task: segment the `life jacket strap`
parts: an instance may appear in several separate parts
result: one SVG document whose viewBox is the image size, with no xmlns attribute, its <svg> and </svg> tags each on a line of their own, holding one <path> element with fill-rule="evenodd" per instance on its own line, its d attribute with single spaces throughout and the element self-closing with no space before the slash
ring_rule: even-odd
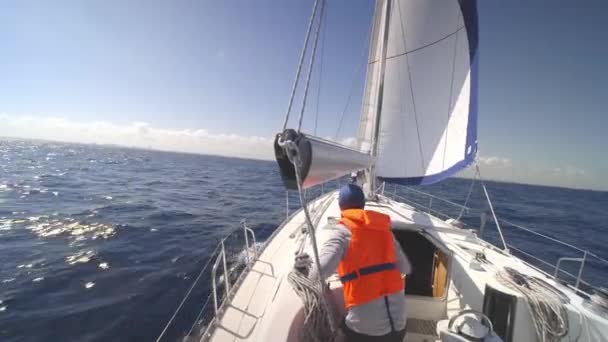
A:
<svg viewBox="0 0 608 342">
<path fill-rule="evenodd" d="M 346 282 L 354 280 L 361 276 L 367 275 L 384 271 L 396 269 L 397 267 L 395 263 L 381 263 L 383 264 L 378 264 L 365 267 L 360 269 L 346 274 L 339 278 L 342 283 L 346 283 Z"/>
</svg>

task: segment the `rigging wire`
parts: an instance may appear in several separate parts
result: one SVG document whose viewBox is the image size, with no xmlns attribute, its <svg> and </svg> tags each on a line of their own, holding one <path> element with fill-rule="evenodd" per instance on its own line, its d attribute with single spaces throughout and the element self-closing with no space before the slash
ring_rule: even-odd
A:
<svg viewBox="0 0 608 342">
<path fill-rule="evenodd" d="M 479 175 L 479 179 L 484 193 L 490 208 L 494 221 L 495 224 L 500 237 L 503 244 L 503 250 L 509 254 L 509 250 L 501 229 L 500 224 L 496 215 L 491 201 L 480 171 L 479 166 L 476 162 L 475 164 L 476 169 L 476 173 Z"/>
<path fill-rule="evenodd" d="M 314 39 L 313 44 L 309 66 L 302 100 L 302 104 L 298 122 L 297 131 L 300 132 L 303 121 L 304 112 L 305 110 L 308 92 L 316 54 L 319 37 L 323 21 L 324 15 L 325 4 L 325 0 L 321 0 L 321 6 L 318 25 L 317 26 Z"/>
<path fill-rule="evenodd" d="M 293 103 L 293 102 L 299 81 L 301 71 L 306 53 L 309 39 L 316 14 L 319 0 L 315 0 L 312 13 L 309 22 L 306 35 L 298 65 L 296 74 L 286 113 L 283 125 L 283 130 L 285 130 L 287 126 Z"/>
<path fill-rule="evenodd" d="M 364 59 L 366 52 L 369 52 L 363 47 L 359 60 L 364 60 L 365 62 L 360 65 L 355 67 L 346 103 L 342 111 L 337 130 L 334 136 L 335 141 L 338 137 L 342 128 L 343 123 L 347 110 L 350 105 L 351 99 L 353 95 L 356 83 L 356 80 L 358 73 L 359 75 L 364 66 L 366 66 L 368 62 L 367 59 Z M 371 41 L 371 37 L 374 21 L 372 20 L 369 26 L 366 40 L 365 38 L 363 42 L 365 45 L 369 45 Z"/>
<path fill-rule="evenodd" d="M 469 200 L 473 190 L 475 182 L 476 181 L 478 176 L 479 176 L 477 172 L 476 172 L 474 177 L 471 181 L 471 182 L 465 201 L 457 218 L 456 219 L 456 220 L 460 220 L 462 217 L 465 211 L 469 209 L 467 206 Z"/>
<path fill-rule="evenodd" d="M 213 257 L 218 250 L 220 245 L 218 245 L 215 249 L 210 255 L 206 263 L 199 273 L 197 277 L 193 282 L 190 288 L 182 300 L 170 319 L 167 323 L 162 331 L 156 340 L 156 342 L 160 341 L 170 326 L 173 322 L 177 315 L 192 292 L 194 288 L 207 268 L 210 264 Z"/>
<path fill-rule="evenodd" d="M 323 22 L 322 36 L 321 41 L 321 48 L 319 66 L 319 74 L 317 94 L 316 101 L 316 107 L 314 125 L 314 135 L 316 136 L 317 134 L 319 110 L 321 95 L 322 78 L 323 72 L 323 64 L 325 51 L 326 29 L 326 24 L 327 20 L 325 19 Z M 327 9 L 323 16 L 327 16 Z"/>
<path fill-rule="evenodd" d="M 212 294 L 209 294 L 199 313 L 194 321 L 194 322 L 186 335 L 187 336 L 191 336 L 191 335 L 194 330 L 196 326 L 196 325 L 200 323 L 200 321 L 199 321 L 205 310 L 207 306 L 210 301 Z"/>
</svg>

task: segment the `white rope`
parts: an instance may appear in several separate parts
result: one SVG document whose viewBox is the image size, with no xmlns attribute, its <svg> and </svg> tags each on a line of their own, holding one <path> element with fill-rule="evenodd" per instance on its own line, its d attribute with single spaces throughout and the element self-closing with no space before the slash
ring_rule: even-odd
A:
<svg viewBox="0 0 608 342">
<path fill-rule="evenodd" d="M 288 275 L 288 280 L 294 291 L 302 300 L 304 304 L 304 325 L 300 331 L 299 340 L 303 342 L 307 342 L 312 341 L 317 342 L 333 341 L 333 334 L 330 325 L 331 320 L 325 318 L 330 316 L 324 304 L 324 299 L 323 292 L 319 290 L 317 283 L 300 272 L 293 270 Z"/>
<path fill-rule="evenodd" d="M 324 0 L 321 0 L 321 6 L 319 22 L 316 29 L 315 36 L 313 43 L 312 53 L 309 65 L 303 96 L 301 109 L 298 122 L 297 131 L 300 132 L 303 121 L 304 114 L 311 77 L 315 60 L 318 42 L 324 16 L 325 2 Z"/>
<path fill-rule="evenodd" d="M 307 230 L 313 250 L 314 261 L 317 266 L 316 268 L 318 280 L 316 284 L 305 275 L 295 270 L 289 274 L 288 279 L 294 290 L 303 301 L 305 310 L 305 325 L 300 337 L 302 341 L 330 341 L 336 328 L 331 312 L 323 294 L 325 284 L 321 274 L 321 267 L 314 225 L 311 218 L 302 186 L 302 181 L 300 173 L 301 162 L 297 145 L 292 141 L 289 140 L 282 143 L 287 153 L 289 159 L 294 166 L 295 173 L 299 196 L 308 228 Z"/>
<path fill-rule="evenodd" d="M 287 110 L 283 126 L 283 130 L 285 130 L 287 126 L 295 95 L 299 79 L 305 56 L 310 35 L 311 31 L 316 15 L 317 7 L 319 0 L 315 0 L 313 7 L 313 11 L 310 18 L 304 43 L 298 65 L 296 75 L 292 89 L 291 95 L 289 101 Z"/>
<path fill-rule="evenodd" d="M 564 305 L 568 300 L 566 296 L 546 283 L 534 277 L 527 276 L 513 269 L 507 267 L 496 274 L 498 281 L 507 287 L 520 293 L 524 296 L 532 318 L 537 337 L 540 342 L 560 342 L 562 338 L 568 334 L 569 328 L 568 313 Z"/>
<path fill-rule="evenodd" d="M 590 297 L 591 302 L 595 303 L 600 306 L 606 310 L 608 310 L 608 298 L 606 298 L 596 293 L 594 295 L 593 293 Z"/>
</svg>

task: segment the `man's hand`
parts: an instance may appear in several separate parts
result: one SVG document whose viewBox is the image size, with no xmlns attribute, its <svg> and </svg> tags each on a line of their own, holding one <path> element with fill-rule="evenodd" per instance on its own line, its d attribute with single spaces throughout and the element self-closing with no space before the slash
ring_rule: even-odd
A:
<svg viewBox="0 0 608 342">
<path fill-rule="evenodd" d="M 294 266 L 295 270 L 305 275 L 306 276 L 308 276 L 309 271 L 310 267 L 312 264 L 312 260 L 308 254 L 306 253 L 302 253 L 295 256 Z"/>
</svg>

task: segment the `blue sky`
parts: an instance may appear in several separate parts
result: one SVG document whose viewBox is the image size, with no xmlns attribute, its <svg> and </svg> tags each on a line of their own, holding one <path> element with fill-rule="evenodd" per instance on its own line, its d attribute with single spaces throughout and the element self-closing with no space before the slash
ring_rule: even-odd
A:
<svg viewBox="0 0 608 342">
<path fill-rule="evenodd" d="M 0 2 L 0 76 L 0 135 L 128 145 L 265 158 L 270 156 L 269 142 L 282 123 L 312 2 L 303 0 L 277 1 L 155 1 L 34 1 L 22 0 Z M 608 190 L 606 151 L 608 119 L 608 1 L 511 1 L 479 0 L 480 46 L 479 140 L 482 166 L 489 178 Z M 323 67 L 319 113 L 319 135 L 334 137 L 354 79 L 355 89 L 338 139 L 355 135 L 363 85 L 368 31 L 373 8 L 373 0 L 329 0 L 323 47 Z M 305 126 L 312 131 L 316 108 L 318 77 L 315 73 Z M 145 143 L 134 137 L 139 134 L 147 135 Z M 195 146 L 191 142 L 192 136 L 204 143 Z"/>
</svg>

